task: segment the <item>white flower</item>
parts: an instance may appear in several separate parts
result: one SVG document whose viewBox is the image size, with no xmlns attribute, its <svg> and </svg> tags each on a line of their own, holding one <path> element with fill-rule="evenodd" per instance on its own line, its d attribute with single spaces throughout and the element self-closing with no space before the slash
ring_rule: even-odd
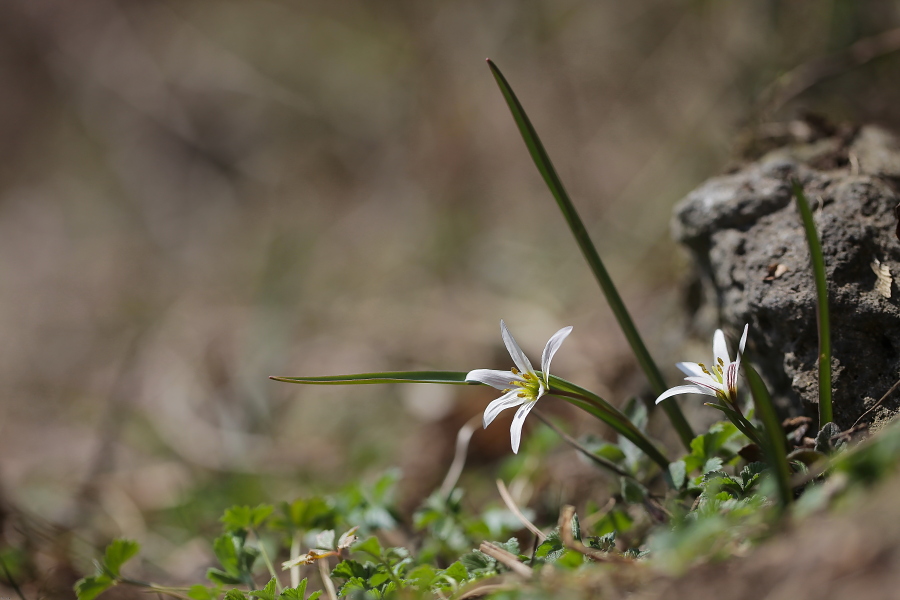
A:
<svg viewBox="0 0 900 600">
<path fill-rule="evenodd" d="M 657 404 L 669 397 L 680 394 L 693 393 L 714 396 L 728 404 L 734 406 L 737 401 L 737 379 L 742 355 L 745 347 L 749 325 L 745 325 L 735 360 L 731 361 L 728 352 L 724 335 L 721 330 L 716 330 L 713 341 L 714 361 L 712 367 L 708 368 L 701 363 L 684 362 L 676 364 L 677 368 L 687 375 L 684 379 L 691 384 L 673 387 L 662 394 L 655 400 Z"/>
<path fill-rule="evenodd" d="M 569 326 L 561 329 L 552 336 L 543 350 L 540 375 L 535 372 L 529 360 L 514 339 L 501 319 L 501 334 L 505 345 L 515 365 L 510 371 L 479 369 L 471 371 L 466 376 L 466 381 L 475 381 L 489 385 L 504 392 L 502 396 L 489 404 L 484 413 L 483 424 L 485 428 L 505 409 L 521 405 L 514 417 L 511 428 L 511 443 L 513 452 L 517 453 L 520 443 L 524 420 L 535 404 L 549 389 L 549 370 L 551 360 L 565 338 L 569 335 L 573 328 Z"/>
</svg>

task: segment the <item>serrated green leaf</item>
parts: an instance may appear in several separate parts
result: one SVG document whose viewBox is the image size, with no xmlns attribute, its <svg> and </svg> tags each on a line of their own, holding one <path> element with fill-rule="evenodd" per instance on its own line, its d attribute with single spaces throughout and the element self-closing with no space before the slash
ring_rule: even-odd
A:
<svg viewBox="0 0 900 600">
<path fill-rule="evenodd" d="M 293 530 L 305 530 L 318 528 L 325 529 L 335 528 L 335 511 L 326 500 L 320 497 L 313 497 L 306 499 L 299 499 L 289 504 L 284 502 L 280 506 L 286 523 L 282 525 L 279 518 L 274 520 L 279 525 L 284 529 Z"/>
<path fill-rule="evenodd" d="M 324 593 L 320 590 L 319 590 L 312 592 L 306 600 L 317 600 Z"/>
<path fill-rule="evenodd" d="M 707 460 L 704 464 L 701 470 L 701 474 L 705 474 L 717 471 L 722 468 L 723 462 L 721 458 L 717 457 L 712 457 Z"/>
<path fill-rule="evenodd" d="M 356 590 L 363 591 L 367 590 L 366 580 L 358 577 L 354 577 L 346 581 L 339 591 L 339 596 L 343 597 Z"/>
<path fill-rule="evenodd" d="M 308 583 L 308 581 L 305 577 L 296 587 L 288 588 L 284 589 L 279 596 L 279 600 L 305 600 L 305 594 Z"/>
<path fill-rule="evenodd" d="M 247 506 L 234 506 L 226 510 L 220 520 L 224 525 L 227 531 L 237 531 L 243 529 L 256 529 L 270 516 L 273 511 L 273 506 L 262 504 L 254 508 Z"/>
<path fill-rule="evenodd" d="M 495 561 L 485 554 L 477 550 L 464 554 L 460 557 L 458 562 L 470 573 L 473 573 L 493 569 L 495 565 Z"/>
<path fill-rule="evenodd" d="M 246 595 L 243 591 L 236 589 L 231 589 L 224 595 L 224 600 L 248 600 Z"/>
<path fill-rule="evenodd" d="M 251 590 L 248 594 L 253 598 L 258 598 L 262 600 L 276 600 L 276 578 L 273 576 L 262 590 Z"/>
<path fill-rule="evenodd" d="M 364 579 L 368 577 L 369 573 L 366 567 L 357 561 L 346 559 L 337 564 L 331 572 L 331 576 L 346 579 L 350 579 L 355 577 Z"/>
<path fill-rule="evenodd" d="M 139 552 L 140 546 L 137 542 L 133 540 L 120 538 L 115 540 L 108 545 L 105 551 L 103 562 L 104 569 L 109 573 L 112 578 L 118 578 L 120 574 L 120 570 L 123 564 L 132 558 Z"/>
<path fill-rule="evenodd" d="M 85 577 L 76 582 L 74 589 L 78 600 L 93 600 L 101 593 L 116 585 L 116 581 L 106 574 L 100 574 L 100 575 Z"/>
</svg>

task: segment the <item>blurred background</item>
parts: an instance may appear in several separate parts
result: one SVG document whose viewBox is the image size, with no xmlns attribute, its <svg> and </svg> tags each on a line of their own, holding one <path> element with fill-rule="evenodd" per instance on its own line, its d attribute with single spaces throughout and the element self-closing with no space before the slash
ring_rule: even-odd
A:
<svg viewBox="0 0 900 600">
<path fill-rule="evenodd" d="M 554 361 L 554 372 L 617 402 L 651 395 L 557 208 L 532 163 L 483 59 L 490 56 L 504 72 L 533 120 L 652 352 L 674 382 L 674 362 L 684 350 L 705 358 L 714 321 L 690 318 L 690 264 L 667 235 L 671 206 L 701 181 L 738 163 L 743 150 L 792 119 L 813 112 L 835 122 L 899 124 L 898 2 L 845 0 L 730 2 L 696 0 L 475 2 L 331 2 L 167 0 L 5 0 L 0 5 L 0 491 L 4 514 L 22 513 L 42 535 L 32 538 L 8 520 L 0 547 L 31 547 L 25 574 L 67 589 L 103 542 L 119 534 L 138 539 L 163 580 L 176 584 L 203 573 L 221 510 L 230 504 L 284 500 L 402 467 L 401 502 L 412 507 L 442 481 L 458 429 L 495 396 L 489 389 L 417 386 L 303 387 L 268 381 L 268 375 L 323 375 L 384 370 L 509 368 L 498 330 L 501 317 L 535 361 L 548 337 L 564 324 L 575 328 Z M 484 476 L 509 454 L 508 420 L 474 436 L 469 462 Z M 560 503 L 591 489 L 591 480 L 554 486 Z M 561 448 L 558 475 L 577 472 L 571 451 Z M 468 475 L 468 486 L 496 495 L 491 478 Z M 570 432 L 583 433 L 593 426 L 570 414 Z M 656 417 L 650 427 L 664 439 L 667 425 Z"/>
</svg>

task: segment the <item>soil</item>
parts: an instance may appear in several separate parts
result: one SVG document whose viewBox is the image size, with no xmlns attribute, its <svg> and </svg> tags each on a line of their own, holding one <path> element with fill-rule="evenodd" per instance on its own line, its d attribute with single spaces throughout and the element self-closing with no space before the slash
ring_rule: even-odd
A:
<svg viewBox="0 0 900 600">
<path fill-rule="evenodd" d="M 895 212 L 900 181 L 900 139 L 875 125 L 825 133 L 805 129 L 804 139 L 776 149 L 732 173 L 708 180 L 676 206 L 672 225 L 675 238 L 689 248 L 696 262 L 706 301 L 715 303 L 724 327 L 735 333 L 750 323 L 747 357 L 757 366 L 785 415 L 817 415 L 818 389 L 816 296 L 807 242 L 796 203 L 792 200 L 792 180 L 799 180 L 812 207 L 826 262 L 831 320 L 834 419 L 843 430 L 849 428 L 897 381 L 900 367 L 900 293 L 893 279 L 900 274 L 900 249 Z M 900 401 L 899 393 L 867 415 L 866 420 L 883 421 L 897 414 Z"/>
</svg>

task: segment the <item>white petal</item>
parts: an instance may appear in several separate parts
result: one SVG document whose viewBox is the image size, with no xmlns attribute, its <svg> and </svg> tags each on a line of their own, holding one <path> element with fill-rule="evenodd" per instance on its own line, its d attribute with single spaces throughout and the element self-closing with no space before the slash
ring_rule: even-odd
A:
<svg viewBox="0 0 900 600">
<path fill-rule="evenodd" d="M 739 369 L 741 360 L 745 347 L 747 339 L 749 324 L 745 324 L 745 327 L 743 331 L 742 336 L 740 340 L 738 352 L 735 360 L 736 366 L 736 370 Z"/>
<path fill-rule="evenodd" d="M 497 389 L 504 390 L 512 387 L 511 381 L 525 381 L 524 379 L 508 371 L 504 371 L 484 369 L 478 369 L 469 372 L 466 376 L 466 381 L 475 381 L 486 384 Z"/>
<path fill-rule="evenodd" d="M 503 395 L 489 404 L 485 410 L 483 420 L 483 427 L 485 428 L 505 409 L 517 406 L 527 400 L 517 395 L 521 391 L 517 389 Z"/>
<path fill-rule="evenodd" d="M 725 392 L 726 390 L 723 385 L 704 374 L 702 377 L 686 377 L 685 380 L 692 384 L 708 390 L 714 395 L 718 392 Z"/>
<path fill-rule="evenodd" d="M 702 376 L 706 376 L 702 369 L 698 363 L 688 362 L 681 362 L 676 364 L 676 367 L 686 375 L 689 376 L 694 376 L 698 377 Z"/>
<path fill-rule="evenodd" d="M 541 369 L 546 386 L 549 387 L 549 376 L 550 364 L 553 357 L 566 337 L 570 334 L 573 328 L 572 326 L 567 326 L 556 332 L 548 341 L 542 353 L 541 365 Z"/>
<path fill-rule="evenodd" d="M 521 438 L 521 434 L 525 419 L 536 403 L 536 401 L 527 402 L 518 409 L 513 419 L 510 431 L 511 437 L 511 444 L 513 452 L 517 454 L 519 447 Z"/>
<path fill-rule="evenodd" d="M 714 359 L 717 364 L 720 359 L 725 365 L 731 362 L 729 357 L 724 334 L 721 329 L 717 329 L 714 335 L 713 345 L 714 355 Z"/>
<path fill-rule="evenodd" d="M 521 372 L 526 373 L 533 374 L 534 370 L 532 365 L 509 331 L 503 320 L 501 320 L 501 335 L 505 345 L 515 365 Z"/>
<path fill-rule="evenodd" d="M 715 396 L 716 394 L 705 388 L 695 385 L 684 385 L 674 387 L 661 394 L 655 401 L 657 404 L 666 399 L 672 396 L 680 394 L 696 394 L 711 395 Z"/>
</svg>

